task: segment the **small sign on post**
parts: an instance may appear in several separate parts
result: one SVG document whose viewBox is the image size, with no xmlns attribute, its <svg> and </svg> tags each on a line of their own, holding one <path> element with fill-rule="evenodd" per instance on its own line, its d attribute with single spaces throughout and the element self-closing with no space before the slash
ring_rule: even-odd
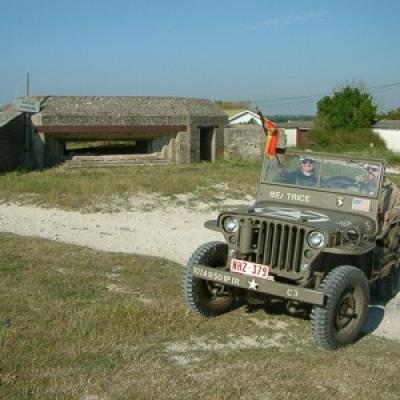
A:
<svg viewBox="0 0 400 400">
<path fill-rule="evenodd" d="M 22 99 L 16 99 L 16 110 L 24 113 L 24 120 L 25 142 L 25 158 L 26 167 L 28 168 L 30 167 L 31 135 L 29 117 L 29 113 L 38 113 L 40 110 L 40 101 L 27 99 L 26 97 Z"/>
<path fill-rule="evenodd" d="M 16 102 L 16 110 L 23 112 L 36 113 L 40 112 L 40 101 L 24 99 L 17 99 Z"/>
</svg>

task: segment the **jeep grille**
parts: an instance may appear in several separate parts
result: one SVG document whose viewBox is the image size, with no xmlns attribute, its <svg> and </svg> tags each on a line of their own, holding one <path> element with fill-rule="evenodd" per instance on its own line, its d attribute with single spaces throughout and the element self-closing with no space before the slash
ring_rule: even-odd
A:
<svg viewBox="0 0 400 400">
<path fill-rule="evenodd" d="M 283 223 L 257 220 L 253 222 L 254 229 L 252 239 L 253 254 L 256 254 L 252 258 L 258 263 L 270 266 L 271 271 L 278 275 L 291 277 L 295 274 L 303 275 L 300 268 L 303 256 L 306 236 L 308 232 L 304 227 L 299 226 L 288 223 Z M 239 242 L 241 239 L 241 234 L 239 234 Z"/>
</svg>

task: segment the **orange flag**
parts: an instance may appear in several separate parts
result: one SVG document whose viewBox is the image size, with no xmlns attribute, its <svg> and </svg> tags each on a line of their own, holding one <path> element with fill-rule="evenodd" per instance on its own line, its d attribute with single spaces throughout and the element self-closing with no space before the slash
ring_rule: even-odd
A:
<svg viewBox="0 0 400 400">
<path fill-rule="evenodd" d="M 265 118 L 261 111 L 258 111 L 259 116 L 260 116 L 264 131 L 266 135 L 267 136 L 265 145 L 264 152 L 268 157 L 273 158 L 276 154 L 276 150 L 278 139 L 278 129 L 275 123 L 267 118 Z"/>
<path fill-rule="evenodd" d="M 278 130 L 276 124 L 270 120 L 266 119 L 263 125 L 264 129 L 264 130 L 267 134 L 267 138 L 266 140 L 264 153 L 269 157 L 272 158 L 276 155 L 276 150 L 278 139 Z"/>
</svg>

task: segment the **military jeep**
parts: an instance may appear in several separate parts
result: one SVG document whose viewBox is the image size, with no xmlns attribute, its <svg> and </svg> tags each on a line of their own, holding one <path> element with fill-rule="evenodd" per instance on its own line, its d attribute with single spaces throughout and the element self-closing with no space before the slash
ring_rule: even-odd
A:
<svg viewBox="0 0 400 400">
<path fill-rule="evenodd" d="M 395 215 L 385 222 L 382 214 L 390 201 L 390 186 L 384 178 L 386 164 L 384 160 L 305 152 L 288 152 L 265 158 L 255 203 L 250 206 L 220 213 L 216 221 L 206 221 L 205 227 L 222 233 L 226 241 L 204 243 L 194 252 L 183 270 L 182 283 L 183 298 L 189 309 L 205 316 L 216 316 L 231 310 L 244 302 L 248 305 L 259 304 L 279 299 L 286 303 L 288 310 L 308 310 L 311 319 L 312 335 L 317 345 L 326 349 L 333 350 L 351 343 L 357 339 L 367 316 L 370 287 L 374 287 L 383 298 L 388 300 L 398 292 L 400 280 L 399 258 L 400 218 Z M 301 163 L 313 163 L 313 179 L 298 179 Z M 375 179 L 368 179 L 369 167 L 374 171 Z"/>
</svg>

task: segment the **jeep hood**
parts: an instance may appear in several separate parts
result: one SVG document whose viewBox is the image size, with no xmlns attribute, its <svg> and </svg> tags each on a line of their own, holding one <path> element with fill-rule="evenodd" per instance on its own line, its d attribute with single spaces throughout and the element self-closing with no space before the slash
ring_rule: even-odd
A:
<svg viewBox="0 0 400 400">
<path fill-rule="evenodd" d="M 287 221 L 306 225 L 321 230 L 332 232 L 352 227 L 362 227 L 371 233 L 376 231 L 376 221 L 367 216 L 364 216 L 360 214 L 320 209 L 314 207 L 286 205 L 281 203 L 272 203 L 260 202 L 251 207 L 235 209 L 231 214 L 252 215 L 257 215 L 269 218 L 269 219 Z M 226 215 L 228 213 L 222 213 Z"/>
</svg>

